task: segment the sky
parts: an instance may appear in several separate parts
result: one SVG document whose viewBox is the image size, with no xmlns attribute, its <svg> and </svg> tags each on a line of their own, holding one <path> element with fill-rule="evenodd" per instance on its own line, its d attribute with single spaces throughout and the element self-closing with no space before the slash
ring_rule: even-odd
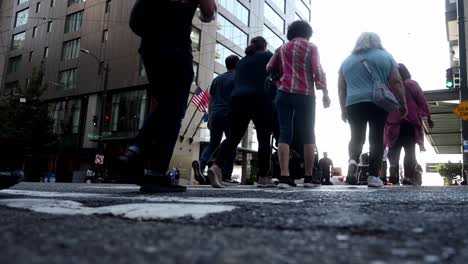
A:
<svg viewBox="0 0 468 264">
<path fill-rule="evenodd" d="M 328 88 L 332 102 L 331 108 L 325 110 L 321 103 L 321 91 L 317 95 L 316 132 L 318 153 L 328 152 L 335 165 L 343 168 L 343 173 L 346 173 L 348 156 L 347 149 L 350 137 L 349 125 L 341 121 L 337 89 L 338 70 L 342 62 L 351 52 L 359 35 L 363 32 L 369 31 L 376 32 L 381 37 L 384 48 L 391 53 L 397 62 L 404 63 L 412 74 L 412 78 L 418 82 L 423 90 L 445 89 L 445 70 L 450 66 L 448 41 L 446 36 L 445 11 L 445 1 L 438 0 L 312 0 L 312 19 L 311 23 L 314 30 L 314 34 L 311 40 L 318 46 L 322 65 L 327 75 Z M 457 162 L 462 159 L 461 155 L 437 155 L 426 139 L 426 147 L 428 151 L 421 153 L 417 152 L 418 161 L 424 168 L 426 162 Z M 423 185 L 442 185 L 441 176 L 426 174 L 423 180 Z M 367 152 L 369 147 L 366 142 L 363 150 Z"/>
</svg>

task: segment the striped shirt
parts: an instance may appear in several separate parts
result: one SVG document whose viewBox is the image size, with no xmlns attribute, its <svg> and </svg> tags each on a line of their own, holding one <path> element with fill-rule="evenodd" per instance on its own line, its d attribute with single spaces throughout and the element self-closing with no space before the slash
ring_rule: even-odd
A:
<svg viewBox="0 0 468 264">
<path fill-rule="evenodd" d="M 267 71 L 278 73 L 281 77 L 278 82 L 278 89 L 285 92 L 307 95 L 315 95 L 314 86 L 314 82 L 317 89 L 321 89 L 326 90 L 326 79 L 320 64 L 318 49 L 314 44 L 303 38 L 296 38 L 286 43 L 276 50 L 274 55 L 267 66 Z"/>
</svg>

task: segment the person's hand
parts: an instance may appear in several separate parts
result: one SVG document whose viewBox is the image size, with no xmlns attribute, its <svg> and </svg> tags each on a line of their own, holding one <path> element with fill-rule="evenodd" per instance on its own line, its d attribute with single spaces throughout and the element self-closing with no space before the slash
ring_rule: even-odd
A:
<svg viewBox="0 0 468 264">
<path fill-rule="evenodd" d="M 348 115 L 346 110 L 344 110 L 346 109 L 342 110 L 341 117 L 343 122 L 347 123 Z"/>
<path fill-rule="evenodd" d="M 324 108 L 326 108 L 330 107 L 331 101 L 328 95 L 329 94 L 324 94 L 322 100 Z"/>
<path fill-rule="evenodd" d="M 405 119 L 408 113 L 407 105 L 405 104 L 401 106 L 400 109 L 401 118 L 404 119 Z"/>
<path fill-rule="evenodd" d="M 430 116 L 429 118 L 428 116 L 427 121 L 430 129 L 432 129 L 434 126 L 434 124 Z"/>
</svg>

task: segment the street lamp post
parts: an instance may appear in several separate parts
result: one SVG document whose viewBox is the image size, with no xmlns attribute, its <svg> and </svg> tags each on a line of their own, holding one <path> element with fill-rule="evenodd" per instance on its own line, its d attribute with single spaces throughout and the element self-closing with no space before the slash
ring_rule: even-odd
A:
<svg viewBox="0 0 468 264">
<path fill-rule="evenodd" d="M 102 68 L 101 62 L 96 55 L 90 52 L 89 50 L 85 49 L 80 49 L 80 51 L 89 55 L 95 59 L 98 64 L 99 70 L 99 76 L 102 77 L 102 72 L 104 71 L 103 95 L 102 100 L 100 113 L 99 128 L 98 137 L 98 141 L 97 154 L 103 154 L 102 136 L 103 130 L 104 117 L 105 107 L 107 100 L 107 95 L 108 77 L 110 70 L 109 64 L 108 63 L 103 67 Z"/>
</svg>

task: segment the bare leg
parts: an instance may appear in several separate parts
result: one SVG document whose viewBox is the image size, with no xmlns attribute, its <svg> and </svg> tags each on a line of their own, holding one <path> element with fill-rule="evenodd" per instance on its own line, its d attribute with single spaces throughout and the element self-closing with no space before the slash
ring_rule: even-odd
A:
<svg viewBox="0 0 468 264">
<path fill-rule="evenodd" d="M 305 171 L 305 176 L 312 176 L 313 174 L 314 165 L 315 155 L 315 144 L 304 144 L 304 151 Z"/>
<path fill-rule="evenodd" d="M 280 143 L 278 149 L 279 155 L 279 159 L 281 172 L 281 176 L 289 176 L 289 161 L 290 151 L 290 147 L 289 145 L 284 143 Z"/>
</svg>

